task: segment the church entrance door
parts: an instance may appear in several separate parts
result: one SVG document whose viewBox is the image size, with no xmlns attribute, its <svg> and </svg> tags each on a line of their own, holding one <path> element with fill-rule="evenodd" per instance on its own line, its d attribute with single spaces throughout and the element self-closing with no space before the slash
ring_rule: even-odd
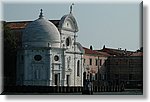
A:
<svg viewBox="0 0 150 102">
<path fill-rule="evenodd" d="M 57 86 L 59 86 L 60 82 L 60 73 L 56 74 L 55 74 L 54 78 L 55 77 L 54 79 L 56 87 Z"/>
</svg>

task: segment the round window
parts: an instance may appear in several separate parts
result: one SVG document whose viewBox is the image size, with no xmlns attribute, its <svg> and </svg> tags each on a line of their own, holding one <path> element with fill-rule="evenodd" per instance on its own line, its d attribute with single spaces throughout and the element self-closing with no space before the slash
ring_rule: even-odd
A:
<svg viewBox="0 0 150 102">
<path fill-rule="evenodd" d="M 42 60 L 42 56 L 40 55 L 35 55 L 34 58 L 37 62 L 38 61 Z"/>
<path fill-rule="evenodd" d="M 57 55 L 55 55 L 54 58 L 55 61 L 58 61 L 59 60 L 59 56 Z"/>
</svg>

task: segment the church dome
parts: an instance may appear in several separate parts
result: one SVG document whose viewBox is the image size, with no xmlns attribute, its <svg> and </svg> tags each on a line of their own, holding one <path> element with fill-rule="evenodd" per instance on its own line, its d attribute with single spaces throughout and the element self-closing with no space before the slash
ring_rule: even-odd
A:
<svg viewBox="0 0 150 102">
<path fill-rule="evenodd" d="M 40 15 L 38 19 L 28 24 L 25 28 L 23 32 L 22 41 L 24 46 L 27 45 L 25 46 L 41 47 L 49 47 L 47 46 L 56 47 L 60 47 L 60 34 L 58 30 L 55 25 L 51 22 L 45 19 L 42 14 L 42 9 Z"/>
</svg>

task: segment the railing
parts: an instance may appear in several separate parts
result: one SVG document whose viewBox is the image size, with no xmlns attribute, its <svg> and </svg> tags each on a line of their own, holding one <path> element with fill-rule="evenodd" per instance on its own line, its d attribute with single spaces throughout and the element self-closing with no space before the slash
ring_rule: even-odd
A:
<svg viewBox="0 0 150 102">
<path fill-rule="evenodd" d="M 124 87 L 118 85 L 112 86 L 114 85 L 110 86 L 93 86 L 93 91 L 96 92 L 119 92 L 124 91 Z"/>
<path fill-rule="evenodd" d="M 32 92 L 37 93 L 35 92 L 40 93 L 70 93 L 81 92 L 85 91 L 83 89 L 83 87 L 79 87 L 71 86 L 67 87 L 69 86 L 5 86 L 4 88 L 4 92 L 11 92 L 26 93 L 34 93 Z M 116 85 L 118 86 L 93 86 L 93 92 L 119 92 L 124 91 L 124 88 L 120 86 Z"/>
</svg>

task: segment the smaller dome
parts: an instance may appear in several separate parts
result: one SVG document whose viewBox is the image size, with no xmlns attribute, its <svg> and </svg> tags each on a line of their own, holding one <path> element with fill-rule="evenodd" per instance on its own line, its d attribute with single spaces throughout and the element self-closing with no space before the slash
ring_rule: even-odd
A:
<svg viewBox="0 0 150 102">
<path fill-rule="evenodd" d="M 55 47 L 60 47 L 60 34 L 58 30 L 55 25 L 51 22 L 47 20 L 43 17 L 42 13 L 41 11 L 39 18 L 36 20 L 30 23 L 25 27 L 22 38 L 23 45 L 27 45 L 37 47 L 46 47 L 50 46 Z"/>
</svg>

